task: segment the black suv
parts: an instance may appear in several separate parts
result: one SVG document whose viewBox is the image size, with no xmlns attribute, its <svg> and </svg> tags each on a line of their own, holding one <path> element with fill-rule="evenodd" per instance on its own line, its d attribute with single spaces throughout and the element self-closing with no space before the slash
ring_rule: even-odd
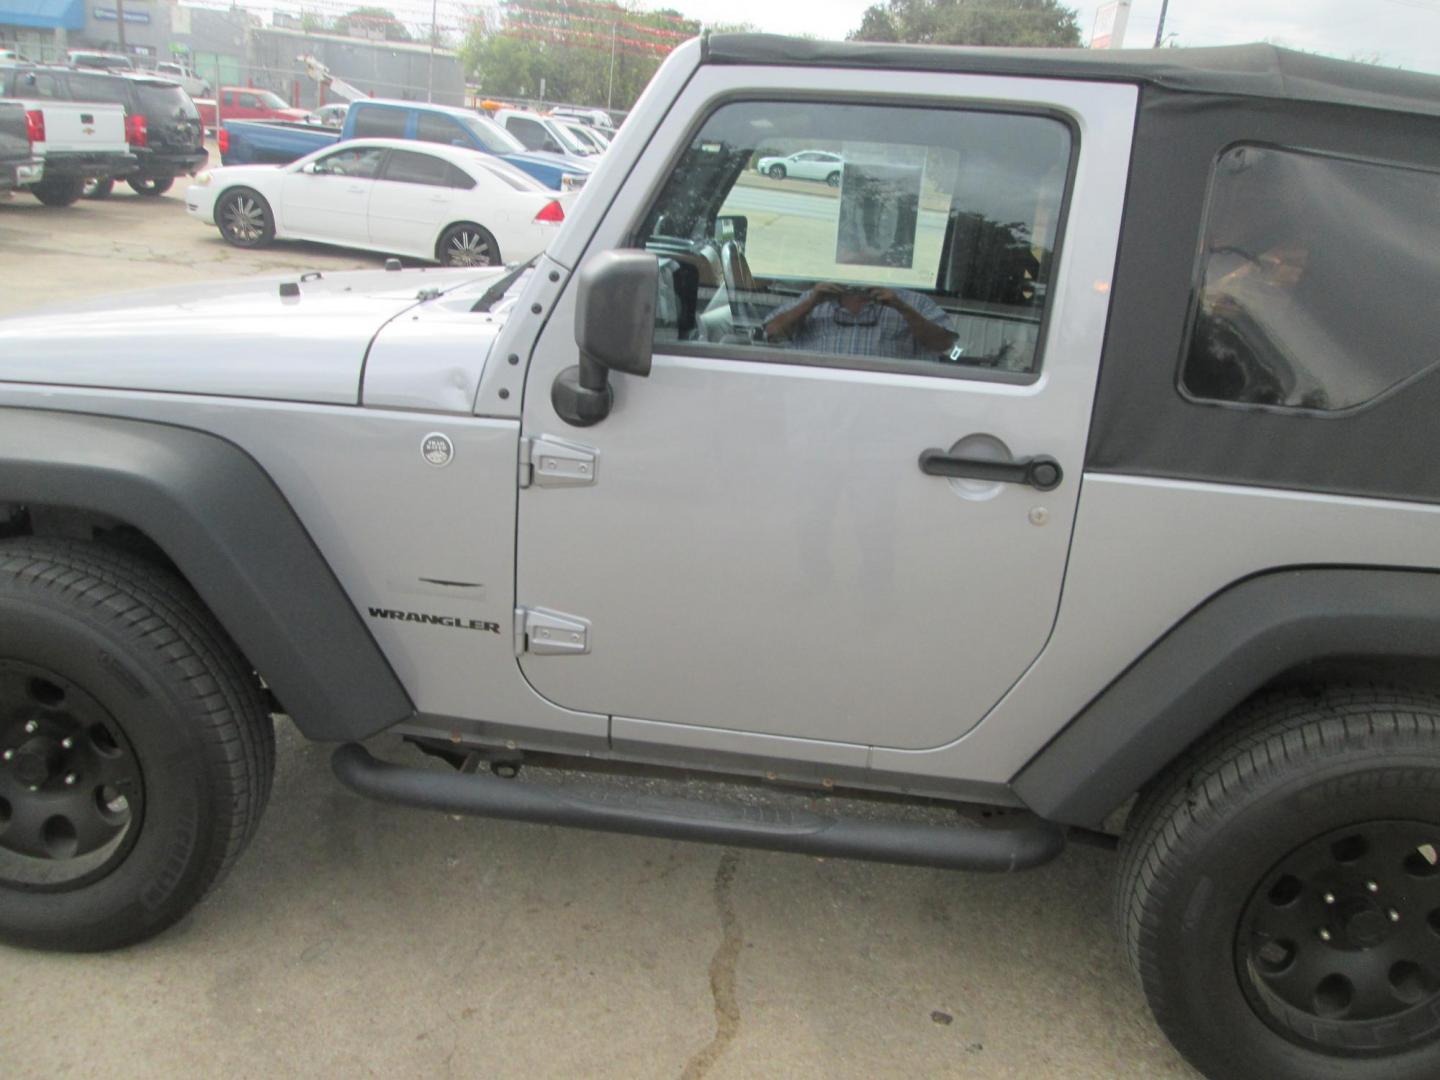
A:
<svg viewBox="0 0 1440 1080">
<path fill-rule="evenodd" d="M 26 65 L 0 66 L 0 92 L 7 96 L 121 104 L 126 110 L 127 140 L 140 165 L 126 180 L 139 195 L 157 196 L 170 189 L 176 176 L 194 174 L 209 160 L 198 112 L 187 93 L 172 80 L 149 75 Z M 115 179 L 106 177 L 87 186 L 86 195 L 95 199 L 110 195 Z"/>
</svg>

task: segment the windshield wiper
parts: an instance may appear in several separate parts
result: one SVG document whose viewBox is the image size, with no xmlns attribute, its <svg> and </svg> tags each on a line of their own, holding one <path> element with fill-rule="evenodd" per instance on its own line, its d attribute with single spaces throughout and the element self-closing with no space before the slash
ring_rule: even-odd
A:
<svg viewBox="0 0 1440 1080">
<path fill-rule="evenodd" d="M 527 261 L 517 266 L 499 279 L 478 299 L 472 308 L 472 312 L 489 312 L 495 303 L 501 299 L 518 278 L 538 261 L 541 256 L 537 254 Z"/>
</svg>

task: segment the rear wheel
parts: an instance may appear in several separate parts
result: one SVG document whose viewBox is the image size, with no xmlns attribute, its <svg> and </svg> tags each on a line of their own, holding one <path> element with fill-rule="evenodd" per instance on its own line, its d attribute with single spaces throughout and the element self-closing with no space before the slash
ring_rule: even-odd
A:
<svg viewBox="0 0 1440 1080">
<path fill-rule="evenodd" d="M 1440 697 L 1371 687 L 1333 687 L 1316 696 L 1272 695 L 1251 702 L 1225 731 L 1200 745 L 1140 798 L 1124 841 L 1116 908 L 1122 939 L 1157 1020 L 1181 1052 L 1208 1076 L 1264 1080 L 1422 1080 L 1440 1075 Z"/>
<path fill-rule="evenodd" d="M 81 178 L 47 178 L 29 188 L 35 197 L 45 205 L 56 207 L 71 205 L 79 199 L 84 191 L 85 181 Z"/>
<path fill-rule="evenodd" d="M 271 210 L 266 200 L 258 193 L 248 188 L 239 188 L 224 194 L 216 205 L 215 219 L 223 238 L 232 245 L 243 248 L 256 248 L 266 246 L 274 237 L 274 222 Z"/>
<path fill-rule="evenodd" d="M 90 199 L 101 199 L 108 198 L 113 190 L 115 182 L 112 178 L 87 181 L 83 190 L 83 197 Z"/>
<path fill-rule="evenodd" d="M 169 191 L 173 185 L 175 179 L 168 177 L 162 178 L 133 178 L 127 181 L 128 185 L 138 194 L 150 197 L 158 197 Z"/>
<path fill-rule="evenodd" d="M 224 633 L 183 582 L 145 562 L 92 545 L 27 539 L 0 543 L 0 939 L 10 944 L 73 951 L 109 949 L 143 940 L 177 921 L 220 879 L 252 836 L 270 789 L 275 740 L 257 682 Z"/>
<path fill-rule="evenodd" d="M 495 266 L 501 263 L 500 251 L 494 238 L 484 227 L 471 223 L 460 223 L 447 228 L 441 236 L 436 249 L 436 259 L 444 265 L 453 266 Z"/>
<path fill-rule="evenodd" d="M 840 187 L 841 175 L 839 171 L 834 171 L 829 174 L 826 179 L 828 186 L 835 188 Z"/>
</svg>

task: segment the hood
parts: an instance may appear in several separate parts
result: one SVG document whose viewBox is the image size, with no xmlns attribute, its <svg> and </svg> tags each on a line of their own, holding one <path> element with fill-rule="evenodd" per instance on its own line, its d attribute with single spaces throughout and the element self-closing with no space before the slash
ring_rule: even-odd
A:
<svg viewBox="0 0 1440 1080">
<path fill-rule="evenodd" d="M 295 274 L 152 290 L 49 309 L 39 314 L 0 319 L 0 381 L 228 396 L 350 405 L 358 403 L 361 371 L 370 341 L 387 322 L 408 309 L 451 291 L 478 292 L 505 272 L 501 268 Z"/>
</svg>

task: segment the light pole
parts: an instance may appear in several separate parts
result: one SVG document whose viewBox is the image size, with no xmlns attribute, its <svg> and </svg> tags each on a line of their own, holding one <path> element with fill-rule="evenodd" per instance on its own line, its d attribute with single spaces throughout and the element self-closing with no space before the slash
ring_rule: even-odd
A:
<svg viewBox="0 0 1440 1080">
<path fill-rule="evenodd" d="M 436 42 L 436 21 L 438 0 L 432 0 L 432 17 L 430 41 L 429 63 L 427 77 L 427 102 L 433 102 L 433 71 Z"/>
<path fill-rule="evenodd" d="M 1168 6 L 1168 0 L 1162 0 L 1161 10 L 1154 41 L 1154 48 L 1160 48 L 1162 44 L 1165 23 Z"/>
<path fill-rule="evenodd" d="M 607 94 L 607 110 L 613 109 L 613 91 L 616 49 L 616 40 L 617 24 L 612 21 L 612 46 L 609 71 L 609 80 Z"/>
</svg>

